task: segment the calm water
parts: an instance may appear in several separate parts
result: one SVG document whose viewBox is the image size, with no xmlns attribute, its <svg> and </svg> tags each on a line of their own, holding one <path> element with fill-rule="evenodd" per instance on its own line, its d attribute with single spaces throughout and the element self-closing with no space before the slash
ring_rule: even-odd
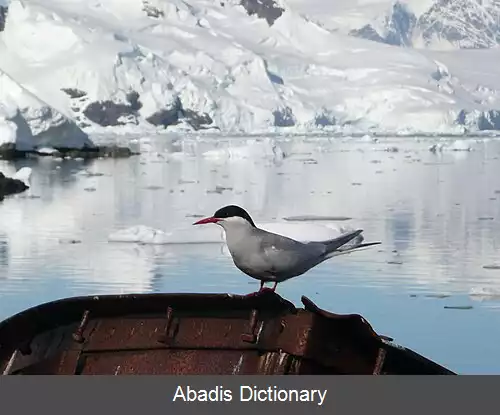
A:
<svg viewBox="0 0 500 415">
<path fill-rule="evenodd" d="M 278 285 L 278 292 L 298 305 L 303 294 L 321 306 L 337 313 L 360 313 L 372 324 L 375 330 L 460 373 L 500 373 L 500 269 L 487 269 L 482 266 L 500 264 L 500 142 L 493 140 L 473 141 L 473 151 L 445 151 L 432 154 L 427 147 L 437 140 L 407 138 L 386 140 L 376 143 L 359 140 L 321 139 L 277 141 L 279 152 L 270 139 L 247 141 L 233 139 L 231 152 L 226 142 L 211 139 L 175 141 L 162 137 L 141 144 L 142 155 L 127 160 L 57 161 L 50 159 L 14 163 L 0 162 L 0 170 L 9 176 L 22 166 L 32 166 L 31 190 L 0 203 L 0 319 L 42 302 L 78 295 L 142 292 L 217 292 L 248 293 L 257 289 L 259 284 L 236 270 L 220 244 L 178 244 L 158 246 L 108 242 L 108 234 L 138 224 L 165 230 L 190 227 L 196 215 L 209 215 L 224 204 L 237 203 L 247 208 L 257 221 L 282 221 L 283 217 L 298 215 L 346 216 L 353 219 L 340 224 L 364 228 L 366 240 L 381 240 L 383 244 L 370 250 L 330 260 L 301 277 Z M 203 158 L 202 153 L 211 149 L 219 152 Z M 451 309 L 444 306 L 473 307 L 465 309 Z M 395 146 L 399 151 L 384 151 Z"/>
</svg>

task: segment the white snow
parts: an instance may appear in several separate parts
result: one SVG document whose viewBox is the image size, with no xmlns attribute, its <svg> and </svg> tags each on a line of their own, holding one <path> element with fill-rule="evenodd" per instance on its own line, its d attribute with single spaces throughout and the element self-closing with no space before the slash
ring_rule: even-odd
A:
<svg viewBox="0 0 500 415">
<path fill-rule="evenodd" d="M 88 136 L 75 123 L 41 100 L 17 82 L 0 68 L 0 144 L 14 144 L 17 149 L 21 151 L 35 150 L 41 146 L 55 146 L 73 148 L 80 148 L 93 145 Z"/>
<path fill-rule="evenodd" d="M 14 122 L 10 120 L 4 109 L 0 103 L 0 146 L 4 144 L 14 144 L 16 140 L 17 126 Z"/>
<path fill-rule="evenodd" d="M 317 24 L 332 31 L 339 31 L 345 34 L 368 27 L 375 31 L 378 36 L 386 39 L 389 35 L 405 37 L 413 47 L 442 50 L 477 47 L 493 47 L 499 44 L 498 29 L 498 20 L 500 16 L 500 3 L 496 0 L 365 0 L 335 1 L 328 2 L 323 0 L 287 0 L 285 4 L 291 4 L 296 11 Z"/>
<path fill-rule="evenodd" d="M 347 35 L 349 31 L 368 23 L 384 25 L 394 3 L 388 0 L 366 0 L 331 2 L 316 0 L 283 0 L 278 3 L 286 10 L 270 27 L 264 19 L 249 15 L 236 1 L 215 2 L 206 0 L 98 0 L 91 2 L 80 0 L 11 0 L 5 28 L 0 38 L 0 79 L 0 101 L 10 101 L 9 108 L 20 108 L 22 115 L 16 129 L 0 109 L 0 127 L 9 141 L 15 133 L 20 145 L 45 145 L 57 134 L 48 132 L 63 124 L 66 134 L 57 133 L 60 141 L 82 146 L 82 129 L 91 135 L 105 131 L 154 133 L 163 128 L 148 122 L 148 117 L 168 109 L 176 117 L 179 101 L 183 108 L 212 119 L 209 132 L 252 134 L 280 132 L 305 133 L 326 131 L 372 133 L 461 133 L 479 130 L 484 111 L 500 109 L 500 49 L 440 51 L 392 46 Z M 140 108 L 123 113 L 115 120 L 105 123 L 97 115 L 86 116 L 85 111 L 92 102 L 110 100 L 117 104 L 130 105 L 126 98 L 132 90 L 139 94 Z M 416 15 L 424 13 L 432 2 L 405 1 Z M 188 119 L 168 128 L 181 132 L 196 128 Z M 83 91 L 86 95 L 72 98 L 61 88 Z M 147 15 L 144 7 L 157 12 L 158 19 Z M 456 122 L 463 109 L 466 121 Z M 31 130 L 21 131 L 25 119 Z M 206 155 L 219 157 L 218 152 Z"/>
</svg>

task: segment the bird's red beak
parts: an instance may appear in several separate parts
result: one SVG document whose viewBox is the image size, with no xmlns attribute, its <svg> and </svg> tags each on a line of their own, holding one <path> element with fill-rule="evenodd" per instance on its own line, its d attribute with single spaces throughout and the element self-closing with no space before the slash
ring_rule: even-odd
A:
<svg viewBox="0 0 500 415">
<path fill-rule="evenodd" d="M 221 220 L 221 219 L 213 217 L 209 217 L 200 220 L 192 224 L 194 225 L 198 225 L 212 223 L 216 223 Z"/>
</svg>

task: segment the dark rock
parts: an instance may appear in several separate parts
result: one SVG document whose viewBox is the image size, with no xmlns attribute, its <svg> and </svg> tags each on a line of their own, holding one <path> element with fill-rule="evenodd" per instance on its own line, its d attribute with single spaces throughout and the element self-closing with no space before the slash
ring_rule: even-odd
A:
<svg viewBox="0 0 500 415">
<path fill-rule="evenodd" d="M 438 67 L 432 74 L 431 72 L 431 77 L 438 82 L 442 80 L 450 77 L 450 75 L 447 70 L 440 67 Z"/>
<path fill-rule="evenodd" d="M 74 88 L 62 88 L 61 90 L 67 94 L 70 98 L 74 99 L 81 98 L 87 95 L 87 93 L 78 89 Z"/>
<path fill-rule="evenodd" d="M 109 158 L 127 158 L 139 154 L 134 152 L 128 147 L 122 147 L 114 145 L 109 146 L 89 147 L 81 149 L 59 148 L 55 149 L 58 151 L 60 157 L 91 159 L 100 158 L 98 157 Z"/>
<path fill-rule="evenodd" d="M 292 110 L 288 107 L 284 107 L 286 108 L 280 110 L 276 110 L 273 112 L 274 120 L 274 125 L 278 127 L 290 127 L 295 125 L 295 122 Z"/>
<path fill-rule="evenodd" d="M 138 154 L 133 152 L 130 148 L 126 147 L 112 146 L 104 146 L 100 148 L 99 149 L 99 157 L 116 158 L 127 158 Z"/>
<path fill-rule="evenodd" d="M 200 114 L 192 110 L 187 109 L 182 111 L 183 118 L 196 130 L 203 128 L 213 123 L 212 118 L 208 114 L 204 113 Z"/>
<path fill-rule="evenodd" d="M 6 177 L 1 171 L 0 173 L 0 202 L 5 198 L 3 197 L 10 195 L 20 193 L 28 189 L 28 186 L 23 182 L 19 180 Z"/>
<path fill-rule="evenodd" d="M 478 126 L 479 130 L 500 130 L 500 111 L 494 110 L 489 110 L 491 111 L 486 111 L 482 114 L 478 120 Z"/>
<path fill-rule="evenodd" d="M 461 125 L 465 125 L 466 123 L 466 119 L 467 113 L 465 110 L 461 110 L 458 115 L 456 119 L 456 122 Z"/>
<path fill-rule="evenodd" d="M 462 109 L 457 116 L 456 121 L 457 124 L 466 126 L 467 127 L 475 127 L 481 131 L 496 131 L 500 130 L 500 110 L 492 110 L 482 111 L 478 116 L 474 116 L 472 120 L 468 119 L 470 113 Z"/>
<path fill-rule="evenodd" d="M 83 112 L 86 117 L 91 121 L 104 127 L 109 126 L 113 126 L 124 125 L 131 122 L 136 124 L 136 111 L 132 105 L 117 103 L 110 100 L 93 102 L 87 106 Z M 127 123 L 119 119 L 124 117 L 128 117 Z"/>
<path fill-rule="evenodd" d="M 132 91 L 127 94 L 126 98 L 130 105 L 130 107 L 133 111 L 137 111 L 142 108 L 142 104 L 139 100 L 140 96 L 136 91 Z"/>
<path fill-rule="evenodd" d="M 361 28 L 352 30 L 348 33 L 352 36 L 359 37 L 365 39 L 374 41 L 382 43 L 385 43 L 385 39 L 379 35 L 375 29 L 369 24 L 367 24 Z"/>
<path fill-rule="evenodd" d="M 284 83 L 283 79 L 279 76 L 269 71 L 267 71 L 268 76 L 271 82 L 275 84 L 282 85 L 284 85 Z"/>
<path fill-rule="evenodd" d="M 197 113 L 196 111 L 189 109 L 184 109 L 181 101 L 178 96 L 171 107 L 157 111 L 146 119 L 146 121 L 156 126 L 161 126 L 166 127 L 177 124 L 182 119 L 192 126 L 196 130 L 205 128 L 213 123 L 212 117 L 205 113 Z"/>
<path fill-rule="evenodd" d="M 0 145 L 0 159 L 9 160 L 14 160 L 20 157 L 22 157 L 22 154 L 18 154 L 21 153 L 15 149 L 15 144 L 11 143 L 6 143 L 8 144 L 4 144 Z"/>
<path fill-rule="evenodd" d="M 260 18 L 265 19 L 270 26 L 284 13 L 284 9 L 278 6 L 274 0 L 241 0 L 240 5 L 244 7 L 250 17 L 255 14 Z"/>
<path fill-rule="evenodd" d="M 406 5 L 396 2 L 393 6 L 391 15 L 387 16 L 385 24 L 386 32 L 383 34 L 378 33 L 370 24 L 368 24 L 359 29 L 356 29 L 349 32 L 350 35 L 382 43 L 398 46 L 412 46 L 412 36 L 417 23 L 417 17 L 408 9 Z"/>
<path fill-rule="evenodd" d="M 162 126 L 166 127 L 170 125 L 176 125 L 179 119 L 179 110 L 175 107 L 173 108 L 160 110 L 154 113 L 146 119 L 146 121 L 156 126 Z"/>
<path fill-rule="evenodd" d="M 334 115 L 324 112 L 323 113 L 316 116 L 315 119 L 315 125 L 318 126 L 332 126 L 337 124 L 337 121 Z"/>
<path fill-rule="evenodd" d="M 412 46 L 412 40 L 415 34 L 419 35 L 425 44 L 429 44 L 436 40 L 442 39 L 460 48 L 491 48 L 500 45 L 500 10 L 496 2 L 441 0 L 436 0 L 427 11 L 418 18 L 403 4 L 397 1 L 393 6 L 391 14 L 386 17 L 383 32 L 379 33 L 370 25 L 351 31 L 351 35 L 379 42 L 400 46 Z"/>
<path fill-rule="evenodd" d="M 155 18 L 159 18 L 164 17 L 164 12 L 156 7 L 150 4 L 147 0 L 143 0 L 143 8 L 142 10 L 147 13 L 145 14 L 149 17 Z"/>
<path fill-rule="evenodd" d="M 0 146 L 0 159 L 15 160 L 29 158 L 47 157 L 80 158 L 87 160 L 101 157 L 104 158 L 126 158 L 140 154 L 136 152 L 133 152 L 130 148 L 113 145 L 107 146 L 85 146 L 80 149 L 57 147 L 54 148 L 55 151 L 49 154 L 45 153 L 40 153 L 35 150 L 25 151 L 16 150 L 13 144 L 5 145 Z"/>
<path fill-rule="evenodd" d="M 406 5 L 396 2 L 393 6 L 392 14 L 387 24 L 388 30 L 385 41 L 389 44 L 400 46 L 412 46 L 412 36 L 417 20 L 415 15 L 409 11 Z"/>
<path fill-rule="evenodd" d="M 4 31 L 5 25 L 7 14 L 7 7 L 3 6 L 0 6 L 0 32 Z"/>
<path fill-rule="evenodd" d="M 428 11 L 420 16 L 417 24 L 424 42 L 429 43 L 436 38 L 445 40 L 461 48 L 487 48 L 496 47 L 500 42 L 500 9 L 495 2 L 481 2 L 483 1 L 470 2 L 451 0 L 438 0 L 430 7 Z"/>
</svg>

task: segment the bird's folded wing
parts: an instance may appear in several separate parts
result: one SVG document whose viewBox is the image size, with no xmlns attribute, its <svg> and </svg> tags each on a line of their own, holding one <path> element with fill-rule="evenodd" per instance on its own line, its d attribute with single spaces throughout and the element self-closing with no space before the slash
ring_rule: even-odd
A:
<svg viewBox="0 0 500 415">
<path fill-rule="evenodd" d="M 325 253 L 325 247 L 320 244 L 304 244 L 300 242 L 289 239 L 276 238 L 270 240 L 262 241 L 260 245 L 260 253 L 259 255 L 262 267 L 265 268 L 274 275 L 278 275 L 281 273 L 286 273 L 298 268 L 302 268 L 304 263 L 312 261 L 316 258 L 320 258 Z"/>
<path fill-rule="evenodd" d="M 351 242 L 354 239 L 360 236 L 363 230 L 360 229 L 349 232 L 346 232 L 339 236 L 330 240 L 319 242 L 325 245 L 327 252 L 332 252 Z"/>
</svg>

